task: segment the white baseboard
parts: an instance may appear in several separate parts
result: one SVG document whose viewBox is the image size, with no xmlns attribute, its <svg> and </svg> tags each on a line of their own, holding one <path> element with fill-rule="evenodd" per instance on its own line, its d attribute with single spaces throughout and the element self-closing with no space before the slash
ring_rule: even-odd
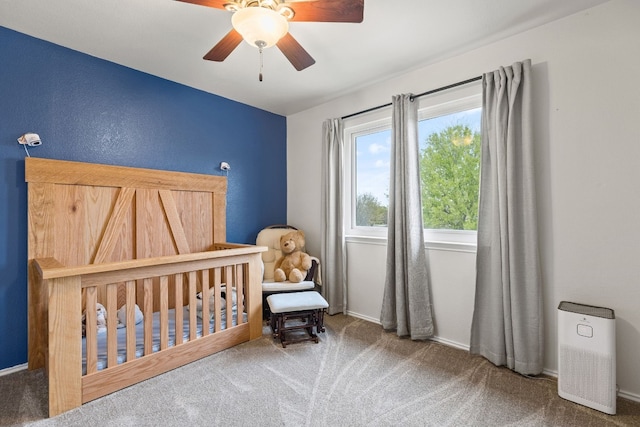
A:
<svg viewBox="0 0 640 427">
<path fill-rule="evenodd" d="M 428 339 L 436 342 L 456 348 L 467 351 L 469 350 L 469 346 L 467 345 L 436 336 L 435 336 Z M 347 315 L 364 320 L 380 325 L 381 325 L 379 319 L 372 318 L 358 313 L 347 311 Z"/>
<path fill-rule="evenodd" d="M 640 395 L 635 394 L 633 393 L 627 392 L 623 390 L 619 390 L 618 395 L 618 396 L 626 399 L 629 400 L 637 402 L 640 402 Z"/>
<path fill-rule="evenodd" d="M 347 315 L 374 323 L 380 325 L 381 325 L 379 319 L 377 319 L 367 316 L 360 314 L 355 312 L 347 311 Z"/>
<path fill-rule="evenodd" d="M 430 340 L 452 347 L 469 352 L 469 346 L 464 344 L 453 341 L 436 336 L 430 338 Z"/>
<path fill-rule="evenodd" d="M 0 370 L 0 377 L 6 375 L 23 370 L 28 368 L 28 364 L 26 363 L 24 364 L 18 365 Z"/>
</svg>

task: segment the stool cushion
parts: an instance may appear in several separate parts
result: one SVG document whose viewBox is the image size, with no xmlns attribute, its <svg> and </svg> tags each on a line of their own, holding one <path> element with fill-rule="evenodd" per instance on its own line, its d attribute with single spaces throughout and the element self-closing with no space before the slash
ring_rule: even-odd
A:
<svg viewBox="0 0 640 427">
<path fill-rule="evenodd" d="M 329 306 L 326 300 L 316 291 L 308 291 L 304 292 L 299 292 L 275 294 L 269 296 L 266 298 L 272 313 L 282 313 L 309 310 L 323 309 Z"/>
</svg>

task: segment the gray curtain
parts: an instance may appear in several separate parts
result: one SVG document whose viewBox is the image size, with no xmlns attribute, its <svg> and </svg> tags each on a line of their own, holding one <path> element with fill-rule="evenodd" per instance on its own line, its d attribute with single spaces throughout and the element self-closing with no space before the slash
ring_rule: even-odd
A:
<svg viewBox="0 0 640 427">
<path fill-rule="evenodd" d="M 472 323 L 470 352 L 483 356 L 496 365 L 505 366 L 523 374 L 540 374 L 543 367 L 543 309 L 538 244 L 534 178 L 531 94 L 531 61 L 527 60 L 483 75 L 482 150 L 477 255 L 477 269 L 475 304 Z"/>
<path fill-rule="evenodd" d="M 343 125 L 341 119 L 327 119 L 323 124 L 322 169 L 322 191 L 321 206 L 322 212 L 321 269 L 323 281 L 322 292 L 329 305 L 328 314 L 346 313 L 347 309 L 346 274 L 346 256 L 344 232 L 343 209 L 344 159 Z"/>
<path fill-rule="evenodd" d="M 392 127 L 392 145 L 389 196 L 387 258 L 385 284 L 381 315 L 381 324 L 385 330 L 396 330 L 398 336 L 409 336 L 413 340 L 424 339 L 433 336 L 433 322 L 428 281 L 427 259 L 424 243 L 421 196 L 420 189 L 417 102 L 412 102 L 412 95 L 405 94 L 393 96 Z"/>
</svg>

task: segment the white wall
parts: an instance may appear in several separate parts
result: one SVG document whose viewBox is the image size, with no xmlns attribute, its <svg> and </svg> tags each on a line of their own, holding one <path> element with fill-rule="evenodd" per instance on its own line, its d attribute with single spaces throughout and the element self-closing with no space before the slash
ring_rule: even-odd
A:
<svg viewBox="0 0 640 427">
<path fill-rule="evenodd" d="M 534 105 L 537 144 L 536 161 L 539 219 L 545 302 L 545 369 L 551 372 L 557 371 L 557 305 L 563 300 L 612 308 L 616 313 L 618 381 L 622 395 L 640 400 L 640 229 L 640 35 L 640 3 L 636 0 L 613 0 L 600 6 L 455 57 L 408 72 L 391 80 L 383 81 L 315 108 L 288 117 L 288 222 L 306 230 L 309 251 L 320 253 L 321 128 L 324 119 L 341 116 L 389 102 L 392 95 L 404 92 L 418 93 L 476 76 L 530 57 L 533 63 Z M 475 253 L 429 250 L 437 337 L 455 345 L 468 346 L 475 277 Z M 355 315 L 374 320 L 379 317 L 384 279 L 385 246 L 350 242 L 348 246 L 349 310 Z"/>
</svg>

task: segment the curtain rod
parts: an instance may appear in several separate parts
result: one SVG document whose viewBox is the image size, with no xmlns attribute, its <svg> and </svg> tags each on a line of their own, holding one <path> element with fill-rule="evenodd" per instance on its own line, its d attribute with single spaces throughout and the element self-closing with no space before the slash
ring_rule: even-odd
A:
<svg viewBox="0 0 640 427">
<path fill-rule="evenodd" d="M 477 81 L 482 79 L 482 76 L 479 76 L 472 78 L 428 91 L 412 96 L 412 100 L 423 96 L 435 93 Z M 388 104 L 381 105 L 364 110 L 341 117 L 342 120 L 349 118 L 373 111 L 393 105 L 390 103 L 386 103 Z"/>
</svg>

